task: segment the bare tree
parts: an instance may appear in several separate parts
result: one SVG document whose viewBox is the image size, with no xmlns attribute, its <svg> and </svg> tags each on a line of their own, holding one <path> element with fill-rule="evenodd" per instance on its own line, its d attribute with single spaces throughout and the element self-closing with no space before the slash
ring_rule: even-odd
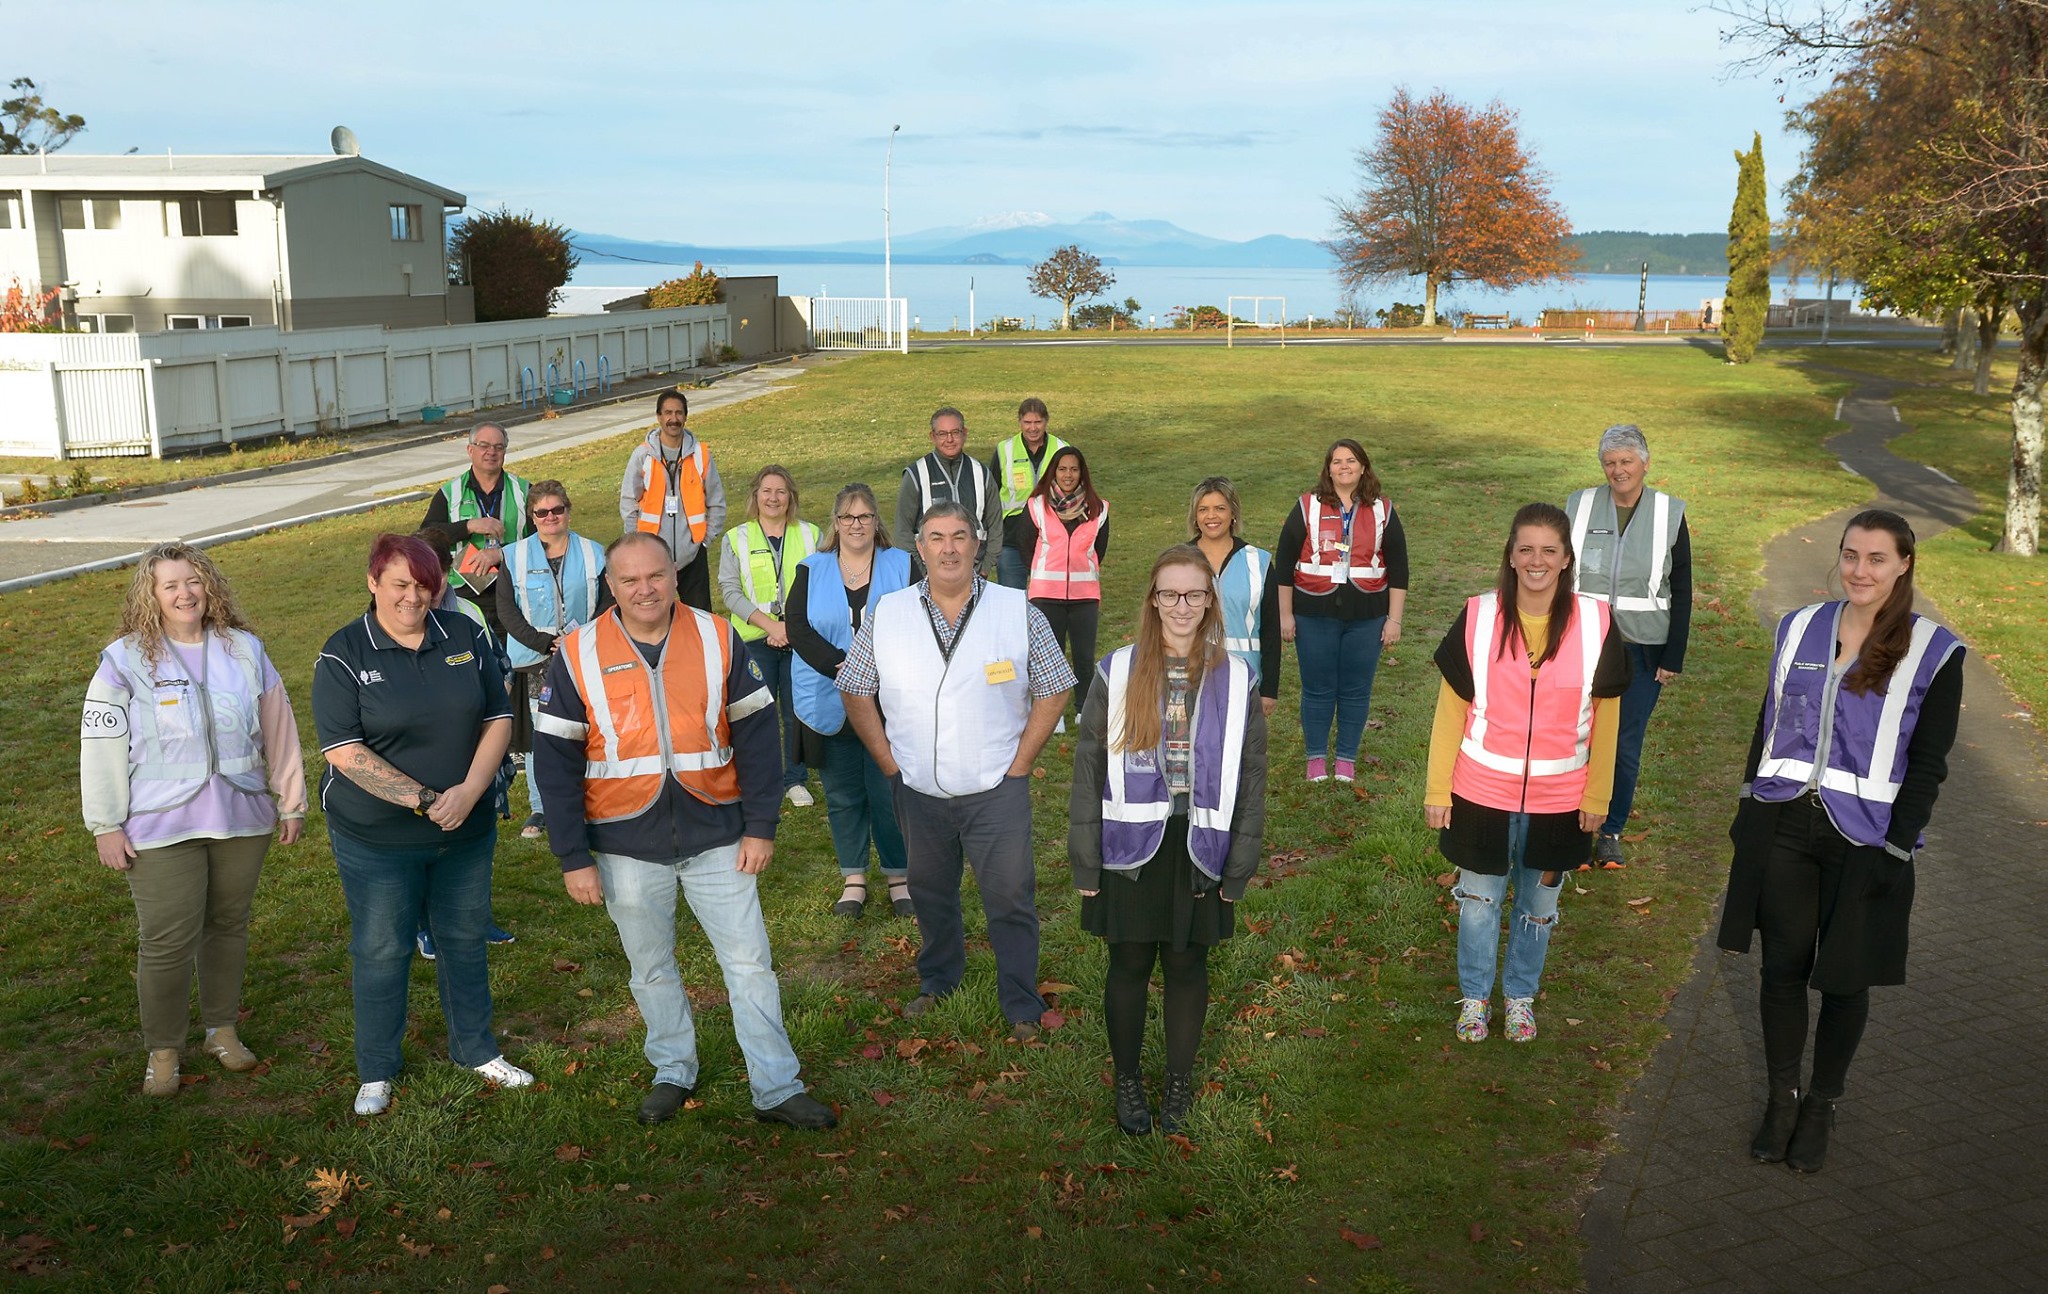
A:
<svg viewBox="0 0 2048 1294">
<path fill-rule="evenodd" d="M 1057 249 L 1045 260 L 1033 266 L 1027 280 L 1027 288 L 1035 296 L 1059 301 L 1062 306 L 1061 330 L 1071 330 L 1074 301 L 1098 296 L 1115 284 L 1114 274 L 1104 268 L 1101 259 L 1072 244 Z"/>
<path fill-rule="evenodd" d="M 0 155 L 15 155 L 57 151 L 86 128 L 85 118 L 76 114 L 63 114 L 47 106 L 33 79 L 22 77 L 11 81 L 10 88 L 16 96 L 0 102 Z"/>
</svg>

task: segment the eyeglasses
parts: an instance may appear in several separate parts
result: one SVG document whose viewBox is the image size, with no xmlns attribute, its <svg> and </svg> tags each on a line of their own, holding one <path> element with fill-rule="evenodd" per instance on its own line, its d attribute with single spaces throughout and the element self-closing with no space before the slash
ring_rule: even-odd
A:
<svg viewBox="0 0 2048 1294">
<path fill-rule="evenodd" d="M 1184 604 L 1191 609 L 1203 609 L 1208 605 L 1211 595 L 1207 590 L 1178 591 L 1165 589 L 1156 589 L 1153 595 L 1153 604 L 1162 609 L 1170 609 L 1178 605 Z"/>
<path fill-rule="evenodd" d="M 473 449 L 489 454 L 503 454 L 508 449 L 508 443 L 486 442 L 470 442 Z"/>
<path fill-rule="evenodd" d="M 537 519 L 558 517 L 566 514 L 569 509 L 568 504 L 547 508 L 535 507 L 532 511 L 532 516 Z"/>
<path fill-rule="evenodd" d="M 931 433 L 932 439 L 945 439 L 964 438 L 966 434 L 965 428 L 961 429 L 934 429 Z"/>
<path fill-rule="evenodd" d="M 853 525 L 870 525 L 876 520 L 876 514 L 871 512 L 850 514 L 841 514 L 837 517 L 838 521 Z"/>
</svg>

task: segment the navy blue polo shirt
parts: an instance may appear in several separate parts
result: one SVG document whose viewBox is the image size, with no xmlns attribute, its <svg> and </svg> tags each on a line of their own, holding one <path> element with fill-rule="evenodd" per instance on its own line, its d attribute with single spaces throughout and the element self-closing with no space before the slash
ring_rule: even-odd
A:
<svg viewBox="0 0 2048 1294">
<path fill-rule="evenodd" d="M 393 641 L 369 612 L 334 633 L 315 662 L 311 704 L 322 753 L 359 741 L 400 772 L 439 792 L 467 778 L 484 724 L 513 714 L 504 677 L 480 626 L 458 611 L 431 611 L 421 646 L 416 651 Z M 365 791 L 329 765 L 321 780 L 321 803 L 331 828 L 365 844 L 413 847 L 473 839 L 494 830 L 492 796 L 484 795 L 462 826 L 450 833 L 410 807 L 391 804 Z"/>
</svg>

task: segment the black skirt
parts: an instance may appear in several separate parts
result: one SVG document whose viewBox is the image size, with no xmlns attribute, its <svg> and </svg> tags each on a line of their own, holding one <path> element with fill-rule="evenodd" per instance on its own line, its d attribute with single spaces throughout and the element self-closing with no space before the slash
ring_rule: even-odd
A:
<svg viewBox="0 0 2048 1294">
<path fill-rule="evenodd" d="M 1197 892 L 1194 884 L 1199 874 L 1187 850 L 1188 817 L 1177 813 L 1168 819 L 1163 840 L 1155 856 L 1134 873 L 1103 870 L 1099 895 L 1081 899 L 1082 928 L 1110 942 L 1163 943 L 1178 951 L 1195 946 L 1213 946 L 1234 935 L 1234 905 L 1223 901 L 1215 884 Z"/>
<path fill-rule="evenodd" d="M 510 676 L 511 685 L 512 723 L 510 753 L 530 753 L 533 748 L 533 729 L 530 698 L 539 688 L 548 663 L 543 662 L 532 666 L 513 669 Z"/>
</svg>

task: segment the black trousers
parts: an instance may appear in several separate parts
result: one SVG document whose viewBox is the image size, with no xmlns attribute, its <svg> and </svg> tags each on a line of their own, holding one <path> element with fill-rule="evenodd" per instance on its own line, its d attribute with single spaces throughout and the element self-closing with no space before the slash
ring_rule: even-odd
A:
<svg viewBox="0 0 2048 1294">
<path fill-rule="evenodd" d="M 712 610 L 710 589 L 709 554 L 707 549 L 700 548 L 696 556 L 691 562 L 677 569 L 677 593 L 680 602 L 707 612 Z"/>
<path fill-rule="evenodd" d="M 1773 1091 L 1797 1089 L 1807 1039 L 1811 976 L 1820 939 L 1840 900 L 1850 844 L 1831 823 L 1824 810 L 1805 797 L 1783 808 L 1767 865 L 1759 909 L 1762 958 L 1759 1003 L 1768 1075 Z M 1869 1015 L 1869 990 L 1848 994 L 1822 993 L 1809 1090 L 1825 1098 L 1839 1098 Z"/>
<path fill-rule="evenodd" d="M 1077 681 L 1071 701 L 1077 712 L 1084 706 L 1096 663 L 1096 649 L 1100 602 L 1094 599 L 1069 601 L 1033 598 L 1031 605 L 1043 612 L 1058 644 L 1068 652 Z"/>
</svg>

